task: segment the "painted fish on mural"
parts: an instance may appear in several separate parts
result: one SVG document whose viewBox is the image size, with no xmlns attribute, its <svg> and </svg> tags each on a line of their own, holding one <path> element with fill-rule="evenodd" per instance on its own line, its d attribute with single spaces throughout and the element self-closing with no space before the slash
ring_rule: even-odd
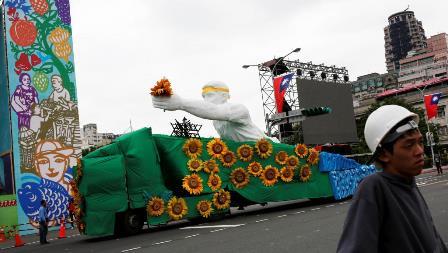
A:
<svg viewBox="0 0 448 253">
<path fill-rule="evenodd" d="M 22 184 L 22 188 L 18 190 L 18 196 L 20 204 L 24 212 L 29 218 L 30 220 L 37 221 L 39 212 L 40 203 L 42 199 L 46 200 L 47 206 L 48 216 L 49 220 L 54 220 L 63 218 L 68 217 L 68 206 L 69 194 L 66 189 L 56 182 L 49 180 L 45 179 L 41 179 L 40 183 L 30 182 Z"/>
</svg>

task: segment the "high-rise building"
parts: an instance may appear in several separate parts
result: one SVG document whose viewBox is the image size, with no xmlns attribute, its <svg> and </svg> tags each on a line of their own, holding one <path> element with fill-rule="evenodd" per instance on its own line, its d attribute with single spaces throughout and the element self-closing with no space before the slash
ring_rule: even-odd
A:
<svg viewBox="0 0 448 253">
<path fill-rule="evenodd" d="M 399 12 L 392 15 L 388 18 L 389 25 L 384 28 L 385 52 L 387 71 L 390 72 L 398 71 L 400 68 L 399 61 L 407 56 L 409 51 L 422 49 L 427 47 L 425 33 L 421 22 L 416 19 L 413 11 L 402 11 L 404 12 Z"/>
</svg>

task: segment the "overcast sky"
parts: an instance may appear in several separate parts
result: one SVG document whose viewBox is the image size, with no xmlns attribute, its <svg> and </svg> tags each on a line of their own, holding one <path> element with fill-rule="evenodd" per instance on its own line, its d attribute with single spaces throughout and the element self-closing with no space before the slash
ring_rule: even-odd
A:
<svg viewBox="0 0 448 253">
<path fill-rule="evenodd" d="M 382 73 L 386 72 L 384 52 L 384 29 L 389 15 L 406 9 L 408 5 L 422 23 L 427 37 L 443 32 L 448 32 L 447 18 L 448 0 L 421 1 L 349 0 L 316 0 L 312 1 L 296 0 L 248 0 L 244 1 L 228 0 L 224 1 L 202 0 L 70 0 L 71 8 L 76 77 L 81 128 L 86 123 L 97 123 L 99 132 L 111 132 L 119 134 L 127 131 L 131 119 L 134 130 L 147 126 L 153 127 L 153 133 L 171 134 L 170 122 L 185 116 L 195 123 L 203 124 L 201 136 L 218 136 L 211 123 L 183 112 L 166 112 L 153 108 L 149 91 L 156 81 L 165 76 L 171 81 L 175 93 L 188 98 L 201 99 L 201 86 L 211 80 L 219 80 L 228 84 L 231 94 L 231 102 L 247 105 L 255 125 L 264 130 L 264 120 L 258 72 L 256 68 L 244 69 L 240 66 L 247 64 L 256 64 L 284 55 L 297 47 L 303 49 L 297 54 L 290 55 L 289 59 L 347 67 L 351 81 L 358 76 L 374 72 Z"/>
</svg>

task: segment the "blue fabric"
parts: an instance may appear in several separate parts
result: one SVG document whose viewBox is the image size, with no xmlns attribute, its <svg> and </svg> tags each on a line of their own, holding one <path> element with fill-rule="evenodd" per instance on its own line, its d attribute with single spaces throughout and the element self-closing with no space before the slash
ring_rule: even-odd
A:
<svg viewBox="0 0 448 253">
<path fill-rule="evenodd" d="M 320 172 L 327 172 L 340 170 L 344 170 L 357 168 L 362 165 L 352 159 L 350 159 L 338 154 L 329 153 L 325 152 L 321 152 L 319 156 L 319 168 Z"/>
<path fill-rule="evenodd" d="M 353 169 L 341 170 L 335 170 L 329 172 L 330 183 L 332 188 L 335 199 L 342 199 L 354 194 L 361 180 L 367 176 L 376 172 L 375 166 L 371 165 L 370 166 L 366 165 L 361 165 L 358 167 Z"/>
<path fill-rule="evenodd" d="M 40 206 L 39 211 L 39 221 L 41 222 L 45 222 L 46 220 L 46 208 L 42 206 Z"/>
</svg>

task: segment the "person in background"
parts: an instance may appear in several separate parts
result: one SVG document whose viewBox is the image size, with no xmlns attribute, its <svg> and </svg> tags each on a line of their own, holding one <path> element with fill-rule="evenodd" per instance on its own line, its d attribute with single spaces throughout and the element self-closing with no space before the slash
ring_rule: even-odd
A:
<svg viewBox="0 0 448 253">
<path fill-rule="evenodd" d="M 343 231 L 338 245 L 337 252 L 345 253 L 354 252 L 372 253 L 405 252 L 409 253 L 432 252 L 448 252 L 447 248 L 436 228 L 429 209 L 415 182 L 415 177 L 421 173 L 424 163 L 423 138 L 418 128 L 419 116 L 402 107 L 395 105 L 386 105 L 379 108 L 370 114 L 365 125 L 364 134 L 368 147 L 372 151 L 376 166 L 381 168 L 383 172 L 378 172 L 364 178 L 359 185 L 357 191 L 354 196 L 344 224 Z"/>
<path fill-rule="evenodd" d="M 70 197 L 69 200 L 68 209 L 69 213 L 69 217 L 72 228 L 73 230 L 74 228 L 74 221 L 75 217 L 74 212 L 75 210 L 74 201 L 73 197 Z"/>
<path fill-rule="evenodd" d="M 49 243 L 46 238 L 48 231 L 48 220 L 47 215 L 46 202 L 45 200 L 41 200 L 41 205 L 39 209 L 39 228 L 40 244 L 47 244 Z"/>
<path fill-rule="evenodd" d="M 441 175 L 443 174 L 443 170 L 441 164 L 441 158 L 440 153 L 436 155 L 435 158 L 435 162 L 437 171 L 437 175 Z"/>
</svg>

